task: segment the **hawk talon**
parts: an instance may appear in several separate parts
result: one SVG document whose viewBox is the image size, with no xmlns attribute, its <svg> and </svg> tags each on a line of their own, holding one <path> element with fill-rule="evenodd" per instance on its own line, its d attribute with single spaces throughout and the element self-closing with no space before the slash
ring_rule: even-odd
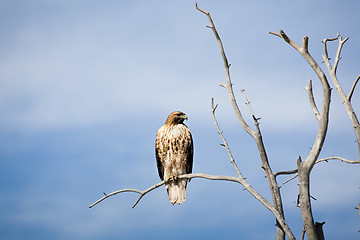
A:
<svg viewBox="0 0 360 240">
<path fill-rule="evenodd" d="M 177 179 L 177 176 L 173 175 L 171 175 L 168 179 L 168 181 L 173 181 L 174 183 Z"/>
</svg>

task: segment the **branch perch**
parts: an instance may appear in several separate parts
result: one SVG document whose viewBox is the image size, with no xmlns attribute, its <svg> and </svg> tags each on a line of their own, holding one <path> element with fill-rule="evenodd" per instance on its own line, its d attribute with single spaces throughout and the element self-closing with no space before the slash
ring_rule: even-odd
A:
<svg viewBox="0 0 360 240">
<path fill-rule="evenodd" d="M 137 205 L 142 198 L 144 196 L 148 193 L 156 189 L 165 184 L 165 183 L 166 182 L 162 181 L 154 185 L 143 191 L 134 189 L 123 189 L 116 191 L 113 192 L 109 194 L 105 194 L 105 196 L 95 202 L 88 207 L 91 208 L 102 201 L 108 198 L 109 197 L 125 192 L 134 192 L 140 194 L 140 196 L 137 200 L 132 207 L 133 208 Z M 178 176 L 179 179 L 186 178 L 190 180 L 193 178 L 202 178 L 212 180 L 218 180 L 231 181 L 240 183 L 240 181 L 235 177 L 227 176 L 223 176 L 211 175 L 200 173 L 194 173 L 190 174 L 186 174 Z"/>
<path fill-rule="evenodd" d="M 143 191 L 134 189 L 122 189 L 111 193 L 106 195 L 89 206 L 89 208 L 91 208 L 102 201 L 108 198 L 109 197 L 116 195 L 120 193 L 129 192 L 134 192 L 140 194 L 140 196 L 137 200 L 133 205 L 132 208 L 134 208 L 145 195 L 150 192 L 156 189 L 165 184 L 165 183 L 166 182 L 162 181 L 154 185 Z M 201 178 L 212 180 L 220 180 L 236 182 L 241 183 L 240 179 L 239 178 L 228 176 L 223 176 L 211 175 L 200 173 L 193 173 L 191 174 L 186 174 L 178 176 L 177 178 L 182 179 L 184 179 Z"/>
<path fill-rule="evenodd" d="M 178 176 L 179 179 L 187 179 L 200 178 L 212 180 L 218 180 L 234 182 L 239 183 L 248 191 L 267 207 L 270 211 L 274 213 L 275 216 L 281 218 L 280 214 L 277 211 L 268 201 L 254 190 L 251 185 L 247 183 L 243 177 L 222 176 L 216 175 L 212 175 L 201 173 L 193 173 L 191 174 L 186 174 Z M 165 184 L 166 182 L 162 181 L 154 185 L 143 191 L 134 189 L 124 189 L 116 191 L 106 195 L 89 206 L 90 209 L 102 201 L 112 196 L 125 192 L 134 192 L 140 194 L 140 196 L 137 200 L 132 207 L 133 209 L 137 205 L 142 198 L 144 196 L 148 193 L 152 191 Z M 286 228 L 288 227 L 285 221 L 280 221 L 280 224 Z M 294 237 L 289 239 L 295 239 Z"/>
</svg>

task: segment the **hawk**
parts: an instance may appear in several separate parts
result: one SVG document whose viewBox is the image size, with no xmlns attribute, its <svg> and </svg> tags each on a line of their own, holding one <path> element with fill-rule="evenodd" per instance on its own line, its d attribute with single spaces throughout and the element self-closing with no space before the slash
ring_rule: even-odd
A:
<svg viewBox="0 0 360 240">
<path fill-rule="evenodd" d="M 178 179 L 177 176 L 184 174 L 192 173 L 193 159 L 193 142 L 191 133 L 188 127 L 183 122 L 188 119 L 185 113 L 176 110 L 169 115 L 164 125 L 157 131 L 155 146 L 155 152 L 159 176 L 161 180 L 165 180 L 167 182 L 165 186 L 169 196 L 169 200 L 173 205 L 181 203 L 185 201 L 185 191 L 187 183 L 187 179 Z"/>
</svg>

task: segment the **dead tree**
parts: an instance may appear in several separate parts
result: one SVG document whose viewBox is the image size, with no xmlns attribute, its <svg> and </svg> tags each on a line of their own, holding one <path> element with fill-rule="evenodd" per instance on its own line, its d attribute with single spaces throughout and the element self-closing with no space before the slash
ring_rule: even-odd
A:
<svg viewBox="0 0 360 240">
<path fill-rule="evenodd" d="M 314 98 L 312 88 L 312 82 L 310 79 L 306 88 L 308 92 L 309 101 L 315 116 L 318 122 L 318 132 L 314 143 L 308 156 L 303 162 L 300 156 L 297 162 L 298 167 L 297 172 L 299 180 L 300 203 L 300 207 L 305 229 L 308 239 L 321 239 L 322 234 L 322 228 L 317 227 L 314 221 L 311 207 L 310 184 L 310 173 L 316 163 L 331 159 L 338 159 L 344 162 L 351 163 L 359 163 L 359 161 L 352 161 L 344 159 L 341 157 L 335 157 L 323 159 L 318 159 L 320 153 L 325 139 L 329 122 L 329 112 L 331 96 L 331 90 L 332 90 L 325 74 L 316 61 L 311 56 L 308 49 L 308 36 L 303 37 L 302 46 L 300 46 L 293 41 L 280 29 L 280 33 L 269 32 L 272 34 L 282 38 L 287 43 L 297 50 L 304 58 L 315 72 L 321 83 L 323 91 L 323 97 L 321 111 L 320 113 L 317 107 Z M 351 99 L 357 83 L 359 82 L 360 74 L 356 79 L 348 95 L 345 94 L 337 78 L 336 71 L 339 63 L 342 46 L 349 38 L 342 39 L 338 33 L 335 38 L 323 40 L 324 48 L 324 53 L 323 58 L 333 83 L 342 101 L 350 119 L 355 132 L 358 145 L 359 155 L 360 157 L 360 125 L 356 115 L 351 104 Z M 339 44 L 333 66 L 331 66 L 330 59 L 328 55 L 327 42 L 339 40 Z"/>
<path fill-rule="evenodd" d="M 319 159 L 319 155 L 322 149 L 327 132 L 329 121 L 329 114 L 331 95 L 332 90 L 325 74 L 319 65 L 311 56 L 308 49 L 308 37 L 304 37 L 301 46 L 292 41 L 282 30 L 278 33 L 271 32 L 269 33 L 281 38 L 297 50 L 305 59 L 312 68 L 318 77 L 321 83 L 323 92 L 323 97 L 320 110 L 318 109 L 313 95 L 312 86 L 312 82 L 310 79 L 306 88 L 308 95 L 311 108 L 318 122 L 318 131 L 314 143 L 308 156 L 303 161 L 300 155 L 297 161 L 297 169 L 286 171 L 282 171 L 274 172 L 271 167 L 269 161 L 263 140 L 259 122 L 260 118 L 256 117 L 243 90 L 242 93 L 252 116 L 254 129 L 246 122 L 238 105 L 233 90 L 233 85 L 230 75 L 230 66 L 224 50 L 222 42 L 209 12 L 202 10 L 196 4 L 196 9 L 207 16 L 210 24 L 206 26 L 212 30 L 218 44 L 224 65 L 226 81 L 221 86 L 226 89 L 235 115 L 240 125 L 254 140 L 257 146 L 261 161 L 260 165 L 266 177 L 272 197 L 271 201 L 259 194 L 248 182 L 243 176 L 238 167 L 216 118 L 215 113 L 218 105 L 214 105 L 214 99 L 212 99 L 211 108 L 214 123 L 226 149 L 237 176 L 219 176 L 200 173 L 185 174 L 177 177 L 181 179 L 204 178 L 205 179 L 227 181 L 238 183 L 256 199 L 263 204 L 265 208 L 272 212 L 276 220 L 276 239 L 281 240 L 285 239 L 285 235 L 289 239 L 296 239 L 285 219 L 280 189 L 279 185 L 276 178 L 280 175 L 294 175 L 289 181 L 298 177 L 299 189 L 298 204 L 300 208 L 304 224 L 301 240 L 306 233 L 309 240 L 320 240 L 325 238 L 322 229 L 323 223 L 314 222 L 311 205 L 310 184 L 310 172 L 317 163 L 334 159 L 351 164 L 360 164 L 359 160 L 352 161 L 341 157 L 335 156 Z M 336 71 L 339 63 L 341 50 L 343 45 L 349 38 L 343 39 L 338 34 L 335 38 L 323 40 L 324 52 L 323 58 L 332 81 L 343 102 L 345 108 L 348 114 L 356 136 L 360 155 L 360 125 L 352 106 L 351 101 L 356 86 L 360 78 L 360 74 L 352 86 L 348 95 L 345 94 L 337 78 Z M 142 191 L 134 189 L 122 189 L 106 195 L 92 204 L 90 208 L 94 206 L 107 198 L 123 192 L 134 192 L 140 194 L 139 199 L 132 205 L 133 209 L 145 195 L 155 189 L 165 184 L 164 180 Z M 327 42 L 339 40 L 339 45 L 334 62 L 332 67 L 329 58 L 327 48 Z"/>
</svg>

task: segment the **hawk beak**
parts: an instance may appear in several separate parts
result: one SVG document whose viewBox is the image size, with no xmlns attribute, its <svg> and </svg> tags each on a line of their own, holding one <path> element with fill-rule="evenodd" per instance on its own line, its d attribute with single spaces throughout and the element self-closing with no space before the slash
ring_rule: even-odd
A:
<svg viewBox="0 0 360 240">
<path fill-rule="evenodd" d="M 188 120 L 188 119 L 187 115 L 184 115 L 184 120 Z"/>
</svg>

